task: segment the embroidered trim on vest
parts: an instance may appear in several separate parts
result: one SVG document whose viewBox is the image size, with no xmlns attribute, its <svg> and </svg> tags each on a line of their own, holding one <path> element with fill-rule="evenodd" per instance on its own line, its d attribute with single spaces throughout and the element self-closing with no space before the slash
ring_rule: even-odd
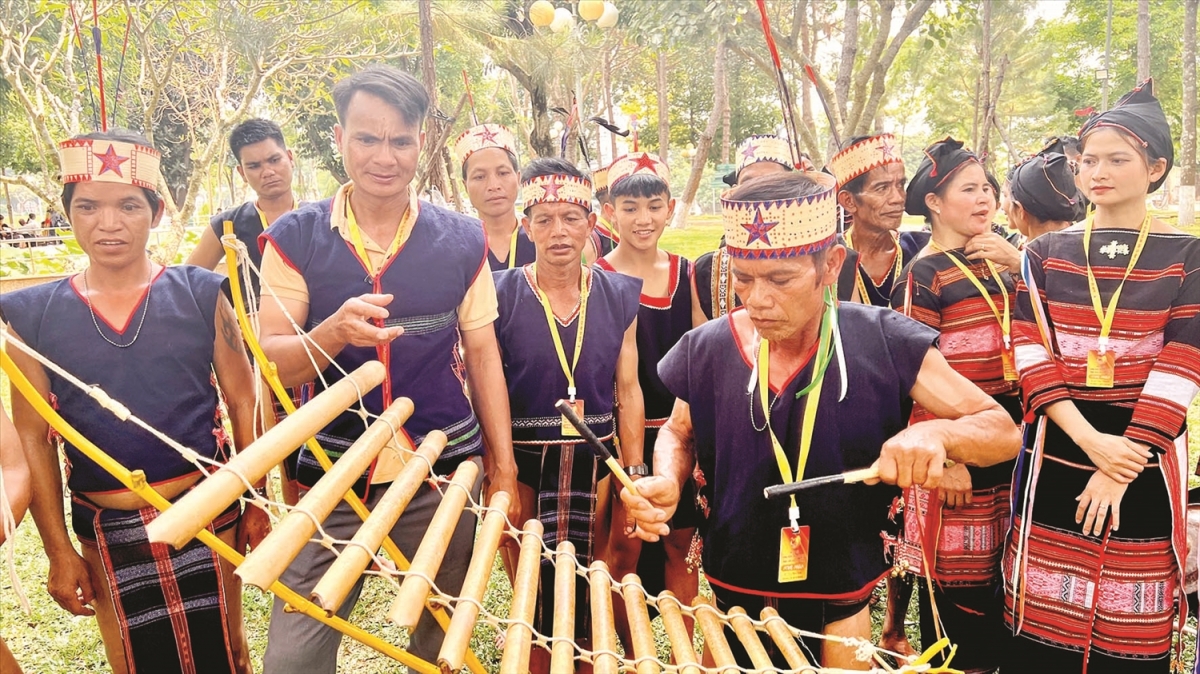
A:
<svg viewBox="0 0 1200 674">
<path fill-rule="evenodd" d="M 384 327 L 393 327 L 400 326 L 404 328 L 405 334 L 412 336 L 432 334 L 454 326 L 457 321 L 457 311 L 453 310 L 440 314 L 417 316 L 402 316 L 394 318 L 384 319 Z"/>
</svg>

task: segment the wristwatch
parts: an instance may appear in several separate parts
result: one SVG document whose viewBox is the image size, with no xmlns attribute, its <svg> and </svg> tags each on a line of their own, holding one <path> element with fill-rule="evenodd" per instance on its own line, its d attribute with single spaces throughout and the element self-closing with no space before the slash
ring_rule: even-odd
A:
<svg viewBox="0 0 1200 674">
<path fill-rule="evenodd" d="M 626 473 L 631 477 L 646 477 L 651 474 L 648 465 L 644 463 L 627 466 L 625 468 Z"/>
</svg>

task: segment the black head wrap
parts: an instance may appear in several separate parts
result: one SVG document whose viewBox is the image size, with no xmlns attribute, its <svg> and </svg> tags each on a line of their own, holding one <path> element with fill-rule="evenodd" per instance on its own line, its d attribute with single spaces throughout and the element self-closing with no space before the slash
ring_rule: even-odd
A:
<svg viewBox="0 0 1200 674">
<path fill-rule="evenodd" d="M 1152 158 L 1166 158 L 1167 166 L 1163 176 L 1149 186 L 1148 193 L 1153 193 L 1161 187 L 1173 165 L 1174 153 L 1169 124 L 1160 103 L 1153 95 L 1153 80 L 1149 79 L 1121 98 L 1112 109 L 1093 116 L 1085 123 L 1080 132 L 1081 141 L 1091 132 L 1105 127 L 1114 128 L 1134 137 Z"/>
<path fill-rule="evenodd" d="M 966 164 L 979 161 L 975 154 L 962 148 L 963 142 L 948 138 L 935 143 L 924 150 L 925 156 L 907 187 L 905 209 L 910 215 L 929 217 L 929 211 L 925 201 L 925 196 L 933 192 L 948 180 L 953 173 Z"/>
<path fill-rule="evenodd" d="M 1023 208 L 1033 216 L 1043 221 L 1057 221 L 1074 222 L 1084 219 L 1084 201 L 1076 185 L 1073 172 L 1066 157 L 1058 152 L 1049 152 L 1045 150 L 1015 167 L 1009 172 L 1008 183 L 1013 200 L 1020 203 Z"/>
</svg>

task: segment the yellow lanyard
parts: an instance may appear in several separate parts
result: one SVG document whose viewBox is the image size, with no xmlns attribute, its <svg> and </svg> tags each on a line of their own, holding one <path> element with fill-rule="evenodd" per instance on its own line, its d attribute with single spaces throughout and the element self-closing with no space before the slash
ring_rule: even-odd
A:
<svg viewBox="0 0 1200 674">
<path fill-rule="evenodd" d="M 259 208 L 256 201 L 254 204 L 256 211 L 259 216 L 262 227 L 264 231 L 269 227 L 265 213 Z M 296 203 L 293 195 L 292 207 L 287 210 L 294 210 L 296 206 Z"/>
<path fill-rule="evenodd" d="M 997 307 L 991 295 L 969 267 L 961 261 L 950 251 L 931 241 L 931 247 L 935 250 L 944 254 L 961 270 L 969 281 L 975 286 L 987 303 L 1001 328 L 1003 343 L 1005 351 L 1011 351 L 1011 315 L 1009 294 L 1002 278 L 993 263 L 989 260 L 984 260 L 991 274 L 996 280 L 1003 298 L 1003 314 Z"/>
<path fill-rule="evenodd" d="M 1094 216 L 1087 219 L 1084 227 L 1083 242 L 1088 284 L 1093 308 L 1101 326 L 1098 342 L 1098 350 L 1101 355 L 1106 354 L 1110 334 L 1115 316 L 1116 307 L 1125 282 L 1136 265 L 1148 237 L 1152 222 L 1152 216 L 1148 211 L 1139 229 L 1138 237 L 1129 262 L 1120 283 L 1110 299 L 1107 308 L 1103 307 L 1100 293 L 1090 261 L 1090 243 L 1094 220 Z"/>
<path fill-rule="evenodd" d="M 895 259 L 892 272 L 892 283 L 893 289 L 900 276 L 902 269 L 902 256 L 898 236 L 894 237 L 895 249 Z M 862 272 L 866 271 L 860 264 L 855 273 L 856 282 L 863 304 L 872 304 L 870 297 L 867 292 L 867 288 L 862 279 Z M 847 230 L 845 234 L 846 246 L 852 250 L 856 250 L 853 244 L 851 231 Z M 877 290 L 881 285 L 876 285 Z M 875 284 L 873 278 L 871 283 Z"/>
<path fill-rule="evenodd" d="M 560 364 L 568 382 L 568 400 L 573 404 L 576 398 L 576 390 L 574 373 L 580 357 L 586 322 L 588 296 L 587 269 L 581 270 L 580 291 L 579 320 L 572 363 L 568 365 L 565 351 L 549 299 L 543 292 L 537 282 L 536 262 L 531 265 L 536 294 L 544 309 L 550 332 Z"/>
<path fill-rule="evenodd" d="M 518 223 L 511 236 L 507 266 L 508 269 L 513 269 L 515 266 L 515 261 L 517 248 L 518 234 L 521 225 Z"/>
<path fill-rule="evenodd" d="M 353 211 L 349 203 L 349 190 L 346 195 L 347 226 L 352 243 L 358 256 L 372 277 L 376 274 L 374 267 L 365 249 L 362 236 Z M 384 265 L 398 250 L 404 225 L 404 219 L 408 212 L 406 209 L 405 215 L 401 217 L 401 222 L 384 256 Z M 409 208 L 413 207 L 410 202 Z"/>
<path fill-rule="evenodd" d="M 775 456 L 784 485 L 803 479 L 810 452 L 816 417 L 824 377 L 829 363 L 832 359 L 831 349 L 833 324 L 836 307 L 831 300 L 831 292 L 826 289 L 826 311 L 822 321 L 821 331 L 811 383 L 796 394 L 796 398 L 807 395 L 801 429 L 797 466 L 794 474 L 785 452 L 771 426 L 770 417 L 770 403 L 768 399 L 769 377 L 769 344 L 767 339 L 761 338 L 758 350 L 757 373 L 759 395 L 766 420 L 766 432 L 771 440 Z M 789 507 L 789 520 L 794 531 L 798 531 L 799 509 L 792 494 Z"/>
</svg>

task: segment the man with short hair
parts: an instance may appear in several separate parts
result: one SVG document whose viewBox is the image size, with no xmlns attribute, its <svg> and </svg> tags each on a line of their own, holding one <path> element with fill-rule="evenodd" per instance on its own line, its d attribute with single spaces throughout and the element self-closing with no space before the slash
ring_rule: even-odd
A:
<svg viewBox="0 0 1200 674">
<path fill-rule="evenodd" d="M 229 147 L 237 165 L 237 171 L 255 193 L 256 198 L 213 216 L 210 220 L 210 227 L 203 232 L 197 245 L 185 263 L 213 270 L 226 257 L 221 239 L 224 234 L 224 222 L 232 222 L 234 234 L 245 246 L 249 260 L 257 267 L 261 266 L 262 257 L 258 244 L 258 236 L 283 214 L 294 209 L 296 204 L 292 189 L 294 159 L 292 151 L 288 149 L 281 128 L 273 121 L 257 118 L 241 122 L 229 134 Z M 258 297 L 259 277 L 252 273 L 250 285 L 243 290 L 247 297 Z M 248 306 L 247 311 L 254 311 L 256 307 Z"/>
<path fill-rule="evenodd" d="M 654 475 L 634 482 L 638 494 L 621 493 L 637 523 L 635 534 L 647 541 L 666 535 L 683 486 L 697 461 L 707 481 L 709 516 L 702 523 L 703 567 L 720 609 L 742 606 L 753 616 L 772 605 L 793 627 L 838 638 L 870 639 L 869 599 L 878 582 L 891 572 L 880 533 L 888 527 L 888 511 L 898 489 L 849 483 L 809 490 L 776 500 L 765 499 L 764 487 L 870 467 L 888 484 L 937 486 L 946 459 L 988 466 L 1016 455 L 1021 438 L 1002 408 L 948 365 L 934 346 L 936 332 L 888 309 L 838 301 L 833 292 L 846 253 L 837 241 L 834 180 L 825 174 L 799 172 L 763 178 L 734 189 L 721 202 L 736 291 L 745 304 L 724 320 L 711 321 L 684 335 L 658 366 L 663 383 L 679 398 L 655 445 Z M 853 646 L 804 639 L 814 664 L 862 670 Z M 915 401 L 941 418 L 908 427 L 908 409 Z M 735 638 L 729 639 L 742 667 L 754 666 Z M 769 645 L 777 666 L 787 667 L 779 652 Z"/>
<path fill-rule="evenodd" d="M 161 222 L 164 207 L 154 187 L 160 182 L 159 154 L 140 133 L 115 130 L 72 138 L 59 146 L 64 184 L 62 202 L 89 263 L 84 273 L 0 296 L 0 307 L 11 334 L 84 382 L 95 385 L 142 420 L 206 460 L 222 461 L 229 456 L 229 440 L 218 413 L 219 393 L 223 393 L 236 447 L 245 448 L 254 438 L 254 383 L 234 314 L 221 276 L 192 266 L 160 266 L 146 252 L 150 230 Z M 71 524 L 83 552 L 75 551 L 66 529 L 57 446 L 51 442 L 48 424 L 22 395 L 11 396 L 15 423 L 26 450 L 33 487 L 32 512 L 50 564 L 48 590 L 57 603 L 76 616 L 95 615 L 112 671 L 250 672 L 251 666 L 242 622 L 241 585 L 231 566 L 196 539 L 179 549 L 150 543 L 144 528 L 159 512 L 71 443 L 64 444 L 71 501 Z M 105 409 L 92 396 L 13 348 L 13 360 L 45 399 L 52 400 L 64 419 L 126 468 L 141 471 L 162 497 L 175 501 L 203 478 L 202 466 Z M 240 552 L 257 544 L 270 526 L 265 511 L 235 503 L 215 518 L 209 529 Z"/>
<path fill-rule="evenodd" d="M 454 143 L 456 155 L 461 163 L 463 180 L 470 200 L 482 223 L 488 246 L 488 263 L 491 271 L 520 267 L 533 261 L 536 250 L 518 221 L 515 208 L 520 183 L 515 136 L 503 125 L 487 123 L 474 126 L 463 132 Z"/>
<path fill-rule="evenodd" d="M 892 134 L 850 138 L 841 151 L 830 159 L 826 168 L 837 180 L 838 188 L 837 201 L 848 222 L 843 234 L 843 243 L 848 249 L 858 252 L 857 264 L 849 268 L 855 273 L 845 281 L 854 284 L 854 299 L 865 304 L 886 307 L 903 268 L 928 243 L 929 234 L 921 232 L 900 232 L 905 202 L 905 167 Z"/>
<path fill-rule="evenodd" d="M 366 412 L 378 415 L 397 398 L 410 397 L 416 409 L 404 425 L 403 448 L 390 443 L 354 487 L 372 509 L 402 466 L 400 451 L 409 451 L 433 431 L 443 431 L 449 439 L 433 472 L 445 476 L 466 460 L 483 463 L 490 490 L 516 494 L 516 467 L 512 456 L 508 396 L 493 324 L 497 316 L 495 287 L 486 263 L 487 243 L 478 221 L 419 200 L 413 183 L 424 138 L 422 126 L 430 105 L 427 93 L 415 78 L 391 66 L 371 66 L 340 81 L 332 90 L 338 118 L 333 135 L 350 179 L 332 198 L 286 213 L 263 234 L 263 286 L 269 285 L 282 302 L 264 303 L 260 313 L 263 347 L 286 386 L 311 380 L 321 390 L 369 360 L 381 360 L 388 369 L 383 384 L 362 396 Z M 334 672 L 342 634 L 301 614 L 285 612 L 282 600 L 275 599 L 263 669 L 268 673 Z M 389 534 L 405 556 L 413 556 L 442 497 L 437 490 L 421 489 Z M 463 513 L 434 582 L 442 592 L 457 593 L 470 560 L 475 516 Z M 280 579 L 305 596 L 334 561 L 334 552 L 310 542 Z M 335 461 L 364 432 L 363 420 L 353 411 L 346 411 L 316 435 Z M 444 634 L 427 612 L 412 635 L 409 651 L 431 662 L 436 656 Z M 328 536 L 348 540 L 362 522 L 344 502 L 322 524 Z M 296 475 L 303 486 L 311 487 L 324 473 L 316 459 L 302 447 Z M 362 579 L 337 613 L 346 618 L 358 600 Z M 509 512 L 512 521 L 520 521 L 518 505 Z M 291 320 L 308 332 L 297 335 Z"/>
<path fill-rule="evenodd" d="M 610 471 L 554 406 L 561 400 L 568 400 L 593 432 L 623 464 L 641 464 L 644 423 L 643 395 L 639 386 L 636 326 L 641 280 L 583 264 L 582 257 L 595 225 L 590 180 L 577 168 L 561 158 L 539 158 L 529 163 L 522 172 L 523 224 L 538 249 L 535 263 L 495 274 L 500 316 L 496 323 L 512 409 L 513 437 L 522 510 L 543 522 L 543 543 L 552 550 L 565 540 L 572 543 L 581 566 L 603 558 L 617 578 L 635 570 L 637 542 L 610 534 L 610 523 L 618 533 L 624 525 L 623 507 L 613 508 Z M 560 598 L 554 596 L 553 561 L 542 562 L 542 589 L 534 622 L 539 632 L 549 634 Z M 577 588 L 576 636 L 582 640 L 587 622 L 587 588 L 581 583 Z M 548 667 L 548 652 L 535 648 L 531 670 L 538 673 Z"/>
</svg>

